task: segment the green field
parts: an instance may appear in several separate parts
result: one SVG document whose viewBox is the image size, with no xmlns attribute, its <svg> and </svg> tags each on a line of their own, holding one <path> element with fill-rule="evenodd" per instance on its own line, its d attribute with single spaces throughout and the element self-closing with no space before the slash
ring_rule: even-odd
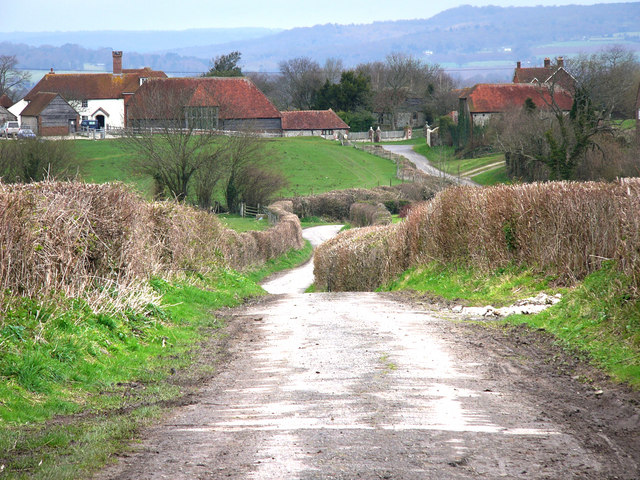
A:
<svg viewBox="0 0 640 480">
<path fill-rule="evenodd" d="M 304 137 L 306 138 L 282 138 L 265 140 L 268 161 L 286 176 L 290 185 L 279 193 L 283 196 L 305 195 L 333 190 L 358 187 L 363 188 L 400 183 L 395 177 L 395 164 L 388 160 L 374 156 L 351 147 L 343 147 L 339 143 L 318 138 Z M 102 183 L 113 181 L 123 181 L 132 185 L 143 194 L 150 196 L 151 180 L 147 177 L 136 176 L 130 166 L 135 153 L 125 150 L 120 139 L 95 141 L 89 140 L 78 140 L 74 142 L 77 155 L 82 166 L 80 172 L 83 179 L 89 182 Z"/>
<path fill-rule="evenodd" d="M 355 187 L 364 188 L 401 183 L 395 177 L 396 168 L 394 163 L 351 147 L 341 146 L 339 143 L 311 137 L 303 138 L 282 138 L 270 140 L 268 144 L 271 159 L 287 177 L 291 185 L 281 193 L 285 196 L 305 195 Z"/>
</svg>

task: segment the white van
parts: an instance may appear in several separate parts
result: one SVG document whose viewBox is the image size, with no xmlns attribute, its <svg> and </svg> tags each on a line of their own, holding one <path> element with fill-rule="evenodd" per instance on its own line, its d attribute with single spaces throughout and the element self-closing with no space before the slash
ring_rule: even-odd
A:
<svg viewBox="0 0 640 480">
<path fill-rule="evenodd" d="M 0 129 L 0 135 L 5 138 L 13 137 L 17 136 L 19 129 L 19 122 L 15 121 L 6 121 Z"/>
</svg>

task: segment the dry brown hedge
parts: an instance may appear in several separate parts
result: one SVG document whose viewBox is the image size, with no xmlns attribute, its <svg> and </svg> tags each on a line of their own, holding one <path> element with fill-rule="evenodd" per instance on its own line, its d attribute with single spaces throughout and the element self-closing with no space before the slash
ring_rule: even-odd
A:
<svg viewBox="0 0 640 480">
<path fill-rule="evenodd" d="M 349 222 L 354 226 L 359 227 L 381 225 L 389 225 L 392 221 L 391 214 L 383 204 L 379 203 L 375 204 L 365 203 L 353 203 L 350 208 Z"/>
<path fill-rule="evenodd" d="M 42 183 L 8 185 L 0 183 L 0 302 L 12 295 L 39 297 L 58 292 L 72 297 L 86 295 L 89 290 L 116 288 L 120 291 L 139 288 L 142 281 L 154 275 L 169 276 L 186 271 L 205 273 L 223 267 L 242 269 L 259 264 L 290 249 L 302 247 L 301 229 L 297 217 L 290 213 L 291 204 L 283 203 L 272 206 L 272 210 L 282 219 L 276 226 L 264 232 L 239 234 L 224 228 L 215 216 L 188 206 L 166 202 L 147 203 L 121 184 L 94 185 L 75 182 L 40 182 Z"/>
<path fill-rule="evenodd" d="M 402 226 L 377 231 L 375 240 L 354 232 L 347 243 L 339 237 L 316 254 L 316 264 L 322 275 L 316 278 L 320 287 L 346 285 L 350 289 L 361 290 L 378 287 L 409 266 L 434 261 L 467 265 L 489 270 L 513 264 L 531 267 L 542 273 L 552 274 L 569 283 L 599 268 L 604 260 L 615 259 L 624 273 L 630 276 L 636 289 L 640 284 L 640 183 L 634 180 L 621 183 L 597 183 L 557 182 L 483 188 L 457 187 L 441 192 L 431 201 L 413 208 Z M 355 279 L 344 280 L 336 276 L 353 269 L 347 264 L 359 265 L 358 285 L 352 285 Z M 385 266 L 366 266 L 372 261 L 343 254 L 347 250 L 362 256 L 375 251 L 374 258 Z M 324 264 L 335 264 L 336 260 L 346 263 L 329 271 Z M 381 253 L 381 244 L 396 243 L 394 248 L 384 246 Z"/>
<path fill-rule="evenodd" d="M 430 177 L 419 183 L 408 183 L 396 185 L 391 187 L 383 186 L 370 189 L 349 189 L 333 191 L 320 194 L 302 197 L 296 197 L 292 199 L 293 211 L 299 218 L 312 217 L 321 217 L 341 221 L 349 219 L 351 205 L 355 203 L 382 203 L 392 211 L 394 204 L 397 210 L 399 205 L 408 202 L 419 202 L 430 199 L 438 192 L 451 185 L 445 180 L 434 177 Z"/>
</svg>

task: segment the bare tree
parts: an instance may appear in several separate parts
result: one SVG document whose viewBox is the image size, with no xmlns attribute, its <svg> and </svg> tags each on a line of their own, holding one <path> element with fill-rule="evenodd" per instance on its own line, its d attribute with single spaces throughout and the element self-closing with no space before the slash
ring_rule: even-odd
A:
<svg viewBox="0 0 640 480">
<path fill-rule="evenodd" d="M 224 190 L 227 207 L 230 211 L 234 211 L 240 201 L 244 200 L 244 194 L 247 190 L 244 185 L 248 177 L 245 170 L 250 167 L 258 167 L 262 165 L 266 158 L 266 153 L 264 147 L 264 141 L 259 137 L 247 131 L 240 134 L 232 136 L 226 139 L 225 146 L 225 152 L 227 156 L 227 174 L 225 178 Z"/>
<path fill-rule="evenodd" d="M 323 71 L 324 81 L 327 81 L 331 84 L 335 84 L 339 82 L 342 74 L 345 69 L 343 63 L 342 59 L 331 57 L 326 59 L 323 67 Z"/>
<path fill-rule="evenodd" d="M 278 74 L 271 74 L 260 72 L 252 72 L 247 75 L 250 79 L 269 99 L 278 109 L 283 110 L 290 108 L 291 101 L 290 100 L 286 83 L 282 75 Z"/>
<path fill-rule="evenodd" d="M 453 85 L 453 80 L 437 65 L 428 65 L 413 57 L 402 53 L 392 53 L 386 57 L 385 62 L 375 62 L 358 66 L 357 70 L 370 76 L 374 95 L 374 111 L 391 115 L 392 128 L 396 128 L 397 114 L 409 97 L 422 99 L 424 108 L 430 103 L 431 107 L 451 103 L 444 94 L 450 91 Z"/>
<path fill-rule="evenodd" d="M 193 92 L 188 89 L 168 88 L 167 83 L 159 80 L 146 82 L 132 99 L 128 107 L 125 147 L 137 153 L 132 166 L 136 172 L 150 176 L 154 180 L 156 195 L 163 197 L 173 197 L 181 201 L 185 201 L 195 173 L 207 168 L 208 174 L 201 173 L 201 181 L 204 176 L 215 177 L 225 169 L 224 150 L 217 128 L 218 111 L 217 107 L 188 107 Z"/>
<path fill-rule="evenodd" d="M 322 71 L 318 63 L 307 57 L 298 57 L 290 60 L 281 62 L 279 66 L 281 77 L 288 102 L 287 108 L 294 108 L 302 110 L 310 109 L 313 103 L 315 94 L 322 85 L 324 80 Z"/>
<path fill-rule="evenodd" d="M 29 83 L 31 76 L 29 72 L 17 70 L 18 61 L 16 55 L 0 55 L 0 96 L 5 94 L 15 100 L 15 94 L 24 88 Z"/>
<path fill-rule="evenodd" d="M 640 64 L 633 52 L 620 46 L 613 46 L 600 52 L 589 55 L 582 54 L 568 61 L 567 68 L 576 80 L 577 86 L 583 90 L 590 98 L 595 108 L 601 111 L 604 117 L 616 116 L 620 118 L 634 118 L 634 102 L 637 91 L 637 86 L 640 81 Z"/>
</svg>

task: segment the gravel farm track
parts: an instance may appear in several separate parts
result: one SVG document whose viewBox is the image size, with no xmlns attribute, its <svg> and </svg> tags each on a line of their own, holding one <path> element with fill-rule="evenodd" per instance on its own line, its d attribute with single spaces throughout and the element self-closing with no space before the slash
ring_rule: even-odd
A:
<svg viewBox="0 0 640 480">
<path fill-rule="evenodd" d="M 499 326 L 491 321 L 477 322 L 434 304 L 409 295 L 376 293 L 301 293 L 311 281 L 306 273 L 295 271 L 264 284 L 272 294 L 258 302 L 221 313 L 227 320 L 224 341 L 216 337 L 204 349 L 203 358 L 224 357 L 212 375 L 179 407 L 157 425 L 143 431 L 141 441 L 95 477 L 99 479 L 346 479 L 640 479 L 640 394 L 612 383 L 591 367 L 556 347 L 545 333 Z M 335 227 L 304 231 L 316 243 L 335 233 Z"/>
</svg>

